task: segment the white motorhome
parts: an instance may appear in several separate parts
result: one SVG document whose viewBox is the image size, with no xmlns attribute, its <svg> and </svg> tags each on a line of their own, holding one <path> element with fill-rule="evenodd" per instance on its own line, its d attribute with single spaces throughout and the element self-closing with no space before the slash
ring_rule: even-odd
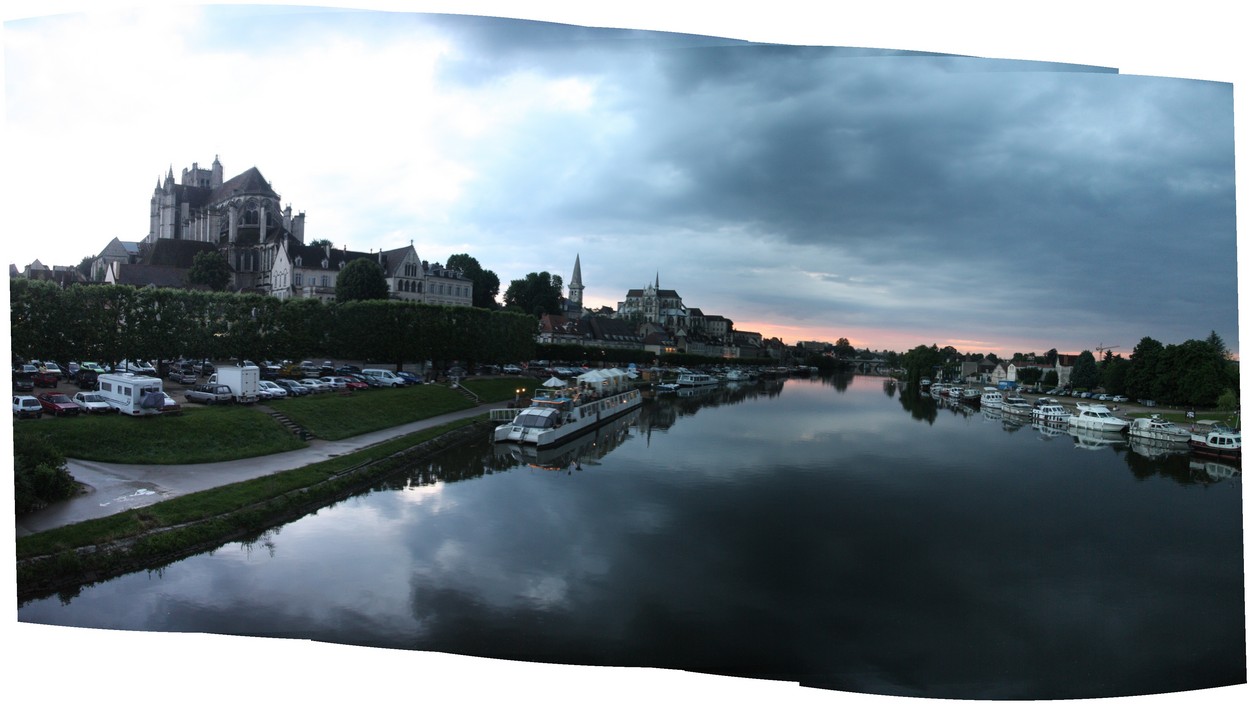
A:
<svg viewBox="0 0 1250 704">
<path fill-rule="evenodd" d="M 218 367 L 215 373 L 210 376 L 208 383 L 213 384 L 223 384 L 229 386 L 237 403 L 254 403 L 260 398 L 260 376 L 259 367 L 251 365 L 244 366 L 226 366 Z"/>
<path fill-rule="evenodd" d="M 162 382 L 159 378 L 129 373 L 120 374 L 99 374 L 97 381 L 97 393 L 111 406 L 122 414 L 136 416 L 156 415 L 161 413 L 164 406 L 166 396 L 163 390 Z"/>
</svg>

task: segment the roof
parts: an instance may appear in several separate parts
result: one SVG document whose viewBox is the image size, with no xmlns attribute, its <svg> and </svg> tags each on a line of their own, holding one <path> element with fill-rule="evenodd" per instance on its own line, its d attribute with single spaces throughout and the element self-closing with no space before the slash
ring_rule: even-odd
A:
<svg viewBox="0 0 1250 704">
<path fill-rule="evenodd" d="M 219 202 L 238 195 L 257 195 L 280 198 L 256 167 L 252 167 L 242 173 L 222 183 L 222 185 L 212 190 L 208 202 Z M 189 191 L 207 191 L 208 189 L 186 186 L 179 186 L 179 188 L 189 189 L 187 195 L 192 195 Z"/>
<path fill-rule="evenodd" d="M 152 243 L 146 250 L 142 263 L 151 266 L 167 266 L 188 269 L 194 265 L 194 258 L 198 253 L 208 251 L 218 251 L 217 246 L 209 242 L 160 238 Z"/>
<path fill-rule="evenodd" d="M 143 286 L 152 285 L 157 287 L 178 288 L 187 288 L 186 277 L 187 269 L 173 266 L 163 265 L 124 264 L 118 263 L 116 284 L 122 285 Z"/>
</svg>

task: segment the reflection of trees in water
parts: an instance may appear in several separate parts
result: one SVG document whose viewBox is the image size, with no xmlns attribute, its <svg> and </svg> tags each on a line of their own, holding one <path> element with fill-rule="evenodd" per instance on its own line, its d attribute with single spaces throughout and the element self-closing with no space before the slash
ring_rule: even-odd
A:
<svg viewBox="0 0 1250 704">
<path fill-rule="evenodd" d="M 917 386 L 908 386 L 898 396 L 899 401 L 903 408 L 910 413 L 913 418 L 920 421 L 924 421 L 931 425 L 936 421 L 938 406 L 936 401 L 925 393 L 921 392 Z"/>
<path fill-rule="evenodd" d="M 823 385 L 832 386 L 840 393 L 844 393 L 850 386 L 856 375 L 848 372 L 840 372 L 842 373 L 822 374 L 818 377 Z"/>
<path fill-rule="evenodd" d="M 741 404 L 761 397 L 774 398 L 779 396 L 784 385 L 784 379 L 769 379 L 751 383 L 731 383 L 680 390 L 675 393 L 658 394 L 651 398 L 644 397 L 643 413 L 639 423 L 644 432 L 668 429 L 674 425 L 679 417 L 693 415 L 704 408 Z"/>
</svg>

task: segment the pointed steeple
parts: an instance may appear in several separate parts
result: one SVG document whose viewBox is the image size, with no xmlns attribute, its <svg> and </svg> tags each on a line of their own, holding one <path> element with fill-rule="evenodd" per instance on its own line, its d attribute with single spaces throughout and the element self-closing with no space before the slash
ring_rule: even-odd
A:
<svg viewBox="0 0 1250 704">
<path fill-rule="evenodd" d="M 582 280 L 580 266 L 580 253 L 575 257 L 575 264 L 571 281 L 568 286 L 568 302 L 569 314 L 574 317 L 580 317 L 583 311 L 583 295 L 584 287 Z"/>
<path fill-rule="evenodd" d="M 575 284 L 580 286 L 582 283 L 580 265 L 580 254 L 578 254 L 575 259 L 575 264 L 573 272 L 571 285 Z"/>
</svg>

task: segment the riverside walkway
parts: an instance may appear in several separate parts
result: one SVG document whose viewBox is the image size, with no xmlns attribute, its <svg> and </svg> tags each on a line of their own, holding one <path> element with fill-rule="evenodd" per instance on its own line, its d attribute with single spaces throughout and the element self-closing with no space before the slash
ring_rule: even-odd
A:
<svg viewBox="0 0 1250 704">
<path fill-rule="evenodd" d="M 263 456 L 213 463 L 170 465 L 119 464 L 67 459 L 67 469 L 86 491 L 49 507 L 17 517 L 16 536 L 21 537 L 69 524 L 107 516 L 179 496 L 301 467 L 354 452 L 388 440 L 456 420 L 488 414 L 490 409 L 506 407 L 506 402 L 483 405 L 336 441 L 312 440 L 306 448 Z"/>
</svg>

